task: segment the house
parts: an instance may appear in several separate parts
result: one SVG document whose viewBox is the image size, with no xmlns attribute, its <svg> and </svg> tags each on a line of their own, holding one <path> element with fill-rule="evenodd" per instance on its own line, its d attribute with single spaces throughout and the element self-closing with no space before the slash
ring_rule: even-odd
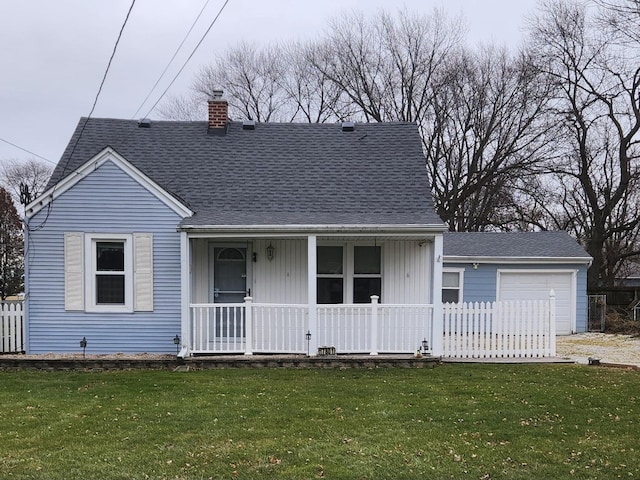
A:
<svg viewBox="0 0 640 480">
<path fill-rule="evenodd" d="M 586 283 L 587 271 L 592 259 L 577 242 L 565 232 L 522 232 L 504 233 L 482 232 L 446 232 L 444 236 L 444 256 L 442 301 L 447 302 L 487 302 L 506 300 L 536 300 L 548 298 L 551 289 L 556 294 L 556 332 L 561 335 L 587 331 L 587 296 Z"/>
<path fill-rule="evenodd" d="M 445 226 L 434 210 L 417 125 L 408 123 L 354 124 L 285 124 L 228 121 L 227 102 L 218 95 L 209 102 L 209 120 L 204 122 L 142 121 L 90 118 L 81 119 L 43 195 L 27 206 L 26 277 L 27 353 L 78 351 L 80 339 L 87 338 L 87 353 L 172 352 L 178 346 L 182 356 L 211 353 L 315 353 L 320 346 L 331 346 L 341 353 L 414 352 L 424 339 L 436 355 L 440 352 L 441 335 L 434 335 L 441 317 L 442 242 Z"/>
</svg>

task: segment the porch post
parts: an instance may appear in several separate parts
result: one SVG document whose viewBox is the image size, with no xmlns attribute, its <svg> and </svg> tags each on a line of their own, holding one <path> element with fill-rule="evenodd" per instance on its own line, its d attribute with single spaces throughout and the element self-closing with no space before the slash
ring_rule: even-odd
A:
<svg viewBox="0 0 640 480">
<path fill-rule="evenodd" d="M 308 238 L 308 298 L 308 330 L 311 334 L 311 338 L 309 344 L 309 352 L 310 356 L 316 356 L 318 349 L 317 307 L 317 288 L 316 284 L 317 280 L 317 237 L 314 235 L 309 235 Z"/>
<path fill-rule="evenodd" d="M 182 346 L 178 356 L 183 358 L 190 355 L 190 340 L 191 334 L 190 309 L 189 305 L 191 296 L 190 291 L 190 286 L 191 282 L 190 275 L 191 271 L 190 264 L 190 245 L 187 232 L 180 232 L 180 265 L 181 273 L 180 277 L 181 289 L 181 334 Z"/>
<path fill-rule="evenodd" d="M 442 295 L 443 246 L 443 233 L 435 234 L 433 245 L 433 258 L 432 262 L 433 266 L 432 287 L 432 300 L 433 310 L 431 347 L 433 356 L 443 356 L 443 345 L 444 323 L 443 318 Z"/>
<path fill-rule="evenodd" d="M 379 296 L 373 295 L 369 298 L 371 298 L 371 350 L 370 355 L 378 355 L 378 306 Z"/>
<path fill-rule="evenodd" d="M 252 297 L 248 296 L 244 297 L 245 307 L 245 350 L 244 355 L 252 355 L 253 353 L 252 349 L 253 345 L 253 336 L 252 301 Z"/>
<path fill-rule="evenodd" d="M 549 356 L 556 357 L 556 296 L 555 291 L 551 288 L 549 298 L 549 323 L 550 321 L 549 330 L 549 345 L 550 349 Z"/>
</svg>

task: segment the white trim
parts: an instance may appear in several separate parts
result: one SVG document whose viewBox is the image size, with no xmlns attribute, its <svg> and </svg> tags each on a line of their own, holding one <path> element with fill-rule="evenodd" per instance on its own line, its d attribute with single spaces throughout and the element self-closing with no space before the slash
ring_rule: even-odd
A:
<svg viewBox="0 0 640 480">
<path fill-rule="evenodd" d="M 571 274 L 570 297 L 570 329 L 573 334 L 577 331 L 577 277 L 578 269 L 506 269 L 497 269 L 496 276 L 496 301 L 500 301 L 501 273 L 532 274 Z"/>
<path fill-rule="evenodd" d="M 459 294 L 459 299 L 457 303 L 460 303 L 464 301 L 464 276 L 465 268 L 442 267 L 442 274 L 447 273 L 457 273 L 459 278 L 459 284 L 458 288 Z M 441 289 L 441 294 L 443 289 L 448 288 L 446 289 L 451 289 L 454 287 L 445 287 L 443 282 Z"/>
<path fill-rule="evenodd" d="M 25 213 L 28 219 L 32 217 L 50 203 L 107 162 L 112 162 L 125 173 L 176 213 L 184 218 L 194 215 L 192 211 L 129 162 L 110 147 L 107 147 L 45 192 L 25 207 Z"/>
<path fill-rule="evenodd" d="M 382 225 L 372 224 L 319 225 L 300 225 L 285 224 L 281 225 L 182 225 L 177 228 L 182 231 L 189 231 L 190 235 L 210 236 L 213 234 L 221 236 L 229 232 L 236 232 L 245 236 L 251 233 L 276 236 L 280 234 L 293 234 L 298 233 L 306 237 L 310 233 L 329 236 L 338 236 L 346 234 L 358 234 L 362 236 L 391 235 L 414 235 L 420 237 L 426 234 L 431 235 L 442 233 L 447 228 L 443 225 L 414 225 L 406 224 L 394 225 L 386 224 Z"/>
<path fill-rule="evenodd" d="M 447 263 L 463 263 L 496 264 L 529 264 L 533 263 L 538 264 L 570 264 L 575 263 L 591 265 L 592 259 L 591 257 L 497 257 L 475 256 L 445 256 L 443 260 Z"/>
<path fill-rule="evenodd" d="M 123 234 L 85 233 L 85 311 L 95 313 L 104 313 L 115 312 L 128 313 L 133 312 L 133 285 L 134 281 L 133 268 L 133 234 Z M 125 299 L 124 304 L 113 305 L 97 304 L 96 302 L 95 279 L 97 274 L 96 267 L 96 245 L 98 241 L 111 241 L 124 242 L 124 269 L 123 273 L 125 278 Z"/>
</svg>

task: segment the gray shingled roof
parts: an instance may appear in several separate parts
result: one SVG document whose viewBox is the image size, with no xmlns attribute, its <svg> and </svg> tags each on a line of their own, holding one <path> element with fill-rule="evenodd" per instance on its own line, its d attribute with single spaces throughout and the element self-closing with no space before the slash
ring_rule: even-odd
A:
<svg viewBox="0 0 640 480">
<path fill-rule="evenodd" d="M 589 255 L 585 251 L 569 234 L 563 231 L 555 231 L 551 232 L 445 232 L 443 246 L 445 259 L 449 257 L 480 257 L 563 258 L 590 259 Z"/>
<path fill-rule="evenodd" d="M 356 124 L 355 132 L 343 132 L 339 124 L 256 123 L 255 130 L 242 130 L 242 122 L 230 122 L 226 135 L 208 134 L 207 122 L 152 121 L 151 128 L 138 128 L 138 121 L 94 118 L 89 119 L 71 158 L 72 148 L 86 119 L 82 118 L 50 181 L 50 187 L 108 146 L 112 148 L 166 190 L 189 206 L 196 214 L 182 223 L 189 225 L 380 225 L 443 225 L 435 212 L 417 126 L 409 123 Z"/>
</svg>

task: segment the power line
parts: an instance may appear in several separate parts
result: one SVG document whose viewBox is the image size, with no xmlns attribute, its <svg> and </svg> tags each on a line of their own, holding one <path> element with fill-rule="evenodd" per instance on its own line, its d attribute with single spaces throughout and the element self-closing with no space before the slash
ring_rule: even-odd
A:
<svg viewBox="0 0 640 480">
<path fill-rule="evenodd" d="M 111 55 L 106 68 L 92 107 L 86 120 L 83 124 L 70 153 L 66 160 L 65 164 L 58 178 L 62 179 L 65 173 L 69 162 L 72 157 L 74 152 L 91 117 L 94 111 L 109 71 L 112 62 L 118 47 L 123 32 L 136 1 L 137 0 L 132 0 L 132 2 L 120 30 Z"/>
<path fill-rule="evenodd" d="M 53 161 L 38 154 L 24 148 L 5 139 L 1 138 L 0 137 L 0 141 L 12 146 L 29 154 L 37 157 L 41 159 L 54 165 L 57 163 Z"/>
<path fill-rule="evenodd" d="M 187 32 L 171 58 L 162 72 L 155 83 L 146 96 L 136 111 L 130 119 L 134 119 L 139 112 L 147 101 L 158 85 L 164 76 L 175 59 L 177 55 L 182 48 L 185 42 L 191 33 L 202 14 L 208 5 L 211 0 L 206 0 L 204 5 L 193 22 L 191 26 Z"/>
<path fill-rule="evenodd" d="M 59 175 L 58 179 L 53 187 L 50 200 L 47 206 L 47 212 L 45 218 L 38 226 L 34 227 L 27 225 L 27 230 L 31 232 L 39 230 L 43 228 L 47 222 L 51 212 L 54 198 L 53 197 L 56 188 L 60 180 L 63 178 L 69 163 L 78 144 L 88 122 L 95 109 L 96 106 L 108 73 L 124 30 L 136 0 L 132 0 L 132 2 L 120 30 L 101 82 L 93 104 L 91 110 L 78 135 Z"/>
<path fill-rule="evenodd" d="M 144 117 L 146 117 L 154 110 L 157 105 L 174 83 L 182 72 L 188 63 L 202 43 L 212 28 L 215 24 L 225 8 L 229 2 L 229 0 L 226 0 L 211 23 L 195 47 L 180 69 L 163 92 Z"/>
</svg>

